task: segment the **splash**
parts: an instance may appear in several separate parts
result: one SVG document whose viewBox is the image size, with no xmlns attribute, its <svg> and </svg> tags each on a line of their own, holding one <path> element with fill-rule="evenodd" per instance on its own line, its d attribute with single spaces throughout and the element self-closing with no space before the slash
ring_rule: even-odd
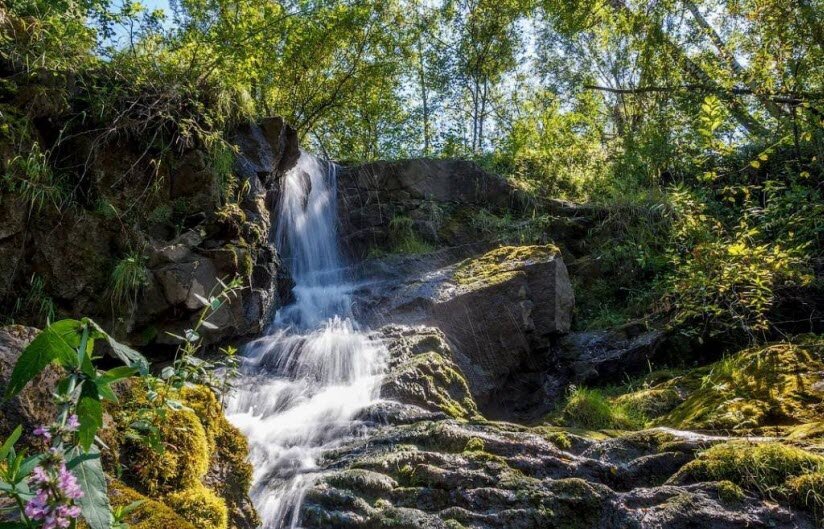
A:
<svg viewBox="0 0 824 529">
<path fill-rule="evenodd" d="M 347 281 L 337 237 L 336 172 L 334 164 L 324 162 L 303 152 L 296 165 L 282 179 L 275 238 L 280 253 L 294 280 L 294 302 L 278 310 L 266 335 L 246 346 L 242 379 L 228 406 L 229 418 L 247 436 L 250 446 L 250 461 L 254 469 L 251 494 L 266 529 L 299 528 L 300 503 L 318 473 L 318 457 L 358 434 L 361 426 L 355 418 L 359 412 L 377 400 L 381 374 L 386 360 L 386 349 L 360 328 L 352 315 L 352 284 Z"/>
</svg>

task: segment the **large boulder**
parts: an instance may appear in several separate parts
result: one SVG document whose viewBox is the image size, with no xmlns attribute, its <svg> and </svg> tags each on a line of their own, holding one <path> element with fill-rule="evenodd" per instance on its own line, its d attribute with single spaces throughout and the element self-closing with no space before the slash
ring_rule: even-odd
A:
<svg viewBox="0 0 824 529">
<path fill-rule="evenodd" d="M 424 325 L 439 329 L 450 344 L 451 359 L 464 373 L 473 397 L 483 407 L 494 393 L 501 388 L 508 375 L 522 368 L 548 347 L 552 338 L 569 331 L 574 300 L 574 294 L 562 259 L 557 249 L 550 245 L 541 246 L 501 247 L 457 263 L 436 265 L 444 256 L 438 253 L 423 257 L 396 257 L 368 265 L 364 273 L 382 272 L 390 276 L 362 290 L 360 307 L 363 317 L 374 325 L 390 322 L 411 325 Z"/>
</svg>

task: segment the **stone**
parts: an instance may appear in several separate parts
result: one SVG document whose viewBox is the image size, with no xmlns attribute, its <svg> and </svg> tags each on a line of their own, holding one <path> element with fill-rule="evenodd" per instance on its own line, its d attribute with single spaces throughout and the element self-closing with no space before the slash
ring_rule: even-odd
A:
<svg viewBox="0 0 824 529">
<path fill-rule="evenodd" d="M 33 436 L 32 431 L 39 426 L 51 424 L 56 416 L 56 407 L 53 401 L 53 393 L 58 382 L 62 377 L 61 370 L 54 366 L 48 366 L 37 376 L 15 397 L 9 400 L 0 400 L 0 440 L 4 440 L 20 424 L 23 428 L 23 438 L 20 442 L 20 446 L 32 446 L 43 448 L 42 440 Z M 22 352 L 40 331 L 34 328 L 20 325 L 0 326 L 0 393 L 4 393 L 13 369 Z"/>
<path fill-rule="evenodd" d="M 667 335 L 660 329 L 648 329 L 644 323 L 632 323 L 614 329 L 576 332 L 569 334 L 561 339 L 556 353 L 562 363 L 568 365 L 571 370 L 573 379 L 579 383 L 593 384 L 598 383 L 617 383 L 625 380 L 627 376 L 633 376 L 648 370 L 651 363 Z"/>
</svg>

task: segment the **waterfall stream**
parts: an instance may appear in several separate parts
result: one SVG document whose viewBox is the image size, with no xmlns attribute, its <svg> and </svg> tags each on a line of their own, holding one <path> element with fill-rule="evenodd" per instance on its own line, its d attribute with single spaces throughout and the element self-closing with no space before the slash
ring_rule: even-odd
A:
<svg viewBox="0 0 824 529">
<path fill-rule="evenodd" d="M 276 245 L 294 280 L 294 301 L 277 312 L 265 336 L 249 344 L 246 349 L 242 374 L 228 407 L 229 418 L 249 438 L 250 460 L 254 468 L 251 495 L 263 522 L 262 529 L 298 528 L 301 501 L 317 472 L 317 460 L 322 453 L 357 434 L 360 426 L 355 419 L 358 413 L 376 400 L 386 357 L 385 347 L 362 330 L 351 314 L 353 283 L 347 282 L 337 236 L 336 173 L 334 164 L 324 162 L 304 152 L 295 166 L 282 179 L 276 231 Z"/>
</svg>

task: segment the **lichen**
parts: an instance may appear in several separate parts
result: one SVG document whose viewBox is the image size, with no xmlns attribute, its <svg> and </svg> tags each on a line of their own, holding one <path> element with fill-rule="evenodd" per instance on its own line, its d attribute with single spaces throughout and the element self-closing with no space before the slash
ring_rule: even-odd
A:
<svg viewBox="0 0 824 529">
<path fill-rule="evenodd" d="M 511 279 L 517 275 L 525 266 L 539 262 L 547 262 L 559 254 L 558 248 L 553 245 L 540 245 L 538 246 L 504 246 L 488 252 L 481 256 L 468 259 L 459 264 L 454 273 L 453 279 L 460 285 L 467 285 L 479 282 L 490 284 L 497 284 Z"/>
<path fill-rule="evenodd" d="M 200 529 L 227 529 L 228 523 L 228 510 L 225 501 L 200 483 L 186 489 L 169 494 L 165 499 L 166 503 L 183 518 L 189 521 L 196 527 Z"/>
</svg>

